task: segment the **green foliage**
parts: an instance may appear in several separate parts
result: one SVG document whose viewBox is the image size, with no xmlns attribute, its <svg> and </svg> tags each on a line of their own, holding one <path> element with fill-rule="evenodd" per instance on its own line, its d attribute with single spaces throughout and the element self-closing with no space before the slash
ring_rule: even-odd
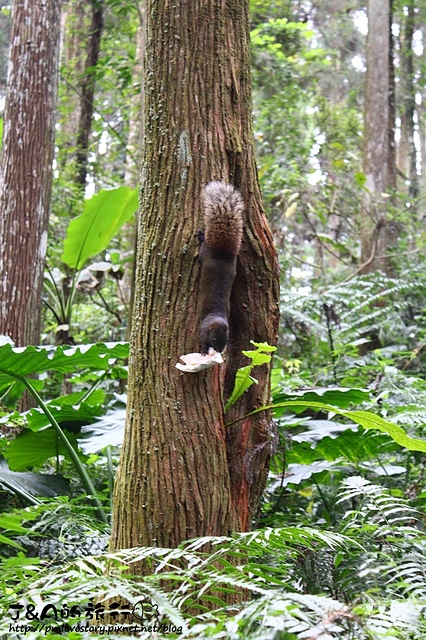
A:
<svg viewBox="0 0 426 640">
<path fill-rule="evenodd" d="M 421 297 L 426 292 L 424 278 L 412 280 L 389 278 L 379 273 L 362 276 L 333 286 L 325 287 L 320 291 L 286 291 L 283 297 L 283 343 L 292 357 L 300 357 L 303 352 L 303 367 L 309 371 L 312 367 L 316 369 L 316 376 L 324 381 L 339 382 L 349 386 L 368 384 L 371 377 L 383 371 L 385 363 L 394 363 L 396 358 L 406 358 L 423 335 L 421 325 L 413 322 L 413 316 L 421 313 Z M 420 298 L 417 304 L 416 297 Z"/>
<path fill-rule="evenodd" d="M 27 385 L 30 376 L 37 373 L 49 371 L 56 371 L 62 373 L 70 373 L 82 368 L 100 371 L 107 370 L 116 358 L 123 358 L 128 356 L 128 343 L 85 345 L 77 347 L 40 347 L 28 346 L 24 348 L 15 348 L 9 343 L 0 345 L 0 393 L 7 394 L 7 399 L 4 394 L 1 402 L 12 405 L 18 401 Z M 36 384 L 31 380 L 32 385 Z"/>
<path fill-rule="evenodd" d="M 257 381 L 251 374 L 253 368 L 270 362 L 271 358 L 271 354 L 277 349 L 265 343 L 258 343 L 251 341 L 257 350 L 245 351 L 241 352 L 252 361 L 251 363 L 245 367 L 240 368 L 237 372 L 233 391 L 226 405 L 225 410 L 226 411 L 231 407 L 252 384 L 257 383 Z"/>
<path fill-rule="evenodd" d="M 45 278 L 45 290 L 47 295 L 44 301 L 55 317 L 57 324 L 57 337 L 58 342 L 73 343 L 73 337 L 69 335 L 77 291 L 97 292 L 107 310 L 112 311 L 100 292 L 100 284 L 105 274 L 109 272 L 116 281 L 121 280 L 120 265 L 114 265 L 113 261 L 96 262 L 83 270 L 89 258 L 99 254 L 105 250 L 121 228 L 133 215 L 137 208 L 137 190 L 123 186 L 115 189 L 102 190 L 91 198 L 86 200 L 82 214 L 72 219 L 68 225 L 67 234 L 63 244 L 62 261 L 63 259 L 62 271 L 58 268 L 48 269 Z"/>
<path fill-rule="evenodd" d="M 253 533 L 218 539 L 207 538 L 184 543 L 176 549 L 144 548 L 103 555 L 107 542 L 106 505 L 112 491 L 115 459 L 110 448 L 121 443 L 124 421 L 123 397 L 112 395 L 126 371 L 114 361 L 127 356 L 127 345 L 89 345 L 77 348 L 0 347 L 0 429 L 20 431 L 15 439 L 0 441 L 1 514 L 0 635 L 10 637 L 8 607 L 18 602 L 87 603 L 117 597 L 136 603 L 143 596 L 157 603 L 163 620 L 183 628 L 179 637 L 302 639 L 420 640 L 426 636 L 426 584 L 424 514 L 426 499 L 426 365 L 424 232 L 421 211 L 424 184 L 418 200 L 407 196 L 407 176 L 399 176 L 396 192 L 382 201 L 379 215 L 391 217 L 388 273 L 359 276 L 362 198 L 368 183 L 362 170 L 364 74 L 354 67 L 363 60 L 364 40 L 353 20 L 363 11 L 326 1 L 315 4 L 251 0 L 254 128 L 262 193 L 279 248 L 283 278 L 281 327 L 272 387 L 271 472 Z M 125 318 L 117 292 L 124 267 L 132 260 L 133 248 L 116 235 L 136 205 L 136 194 L 121 186 L 131 160 L 138 167 L 138 152 L 128 146 L 129 121 L 140 88 L 135 35 L 139 25 L 138 7 L 123 0 L 106 0 L 100 62 L 91 72 L 96 81 L 95 110 L 90 141 L 88 193 L 104 189 L 82 207 L 82 189 L 75 184 L 75 142 L 71 125 L 81 84 L 81 55 L 63 61 L 55 163 L 57 168 L 49 238 L 49 271 L 46 277 L 46 303 L 55 320 L 46 317 L 45 335 L 63 332 L 65 339 L 87 342 L 90 336 L 124 335 Z M 271 360 L 272 347 L 254 342 L 255 350 L 245 352 L 251 363 L 238 372 L 228 409 L 255 381 L 253 368 Z M 88 27 L 72 15 L 65 35 L 80 43 Z M 39 405 L 20 415 L 14 408 L 27 388 Z M 417 94 L 422 95 L 423 73 L 419 56 L 415 55 Z M 403 5 L 395 7 L 394 24 L 404 27 Z M 100 292 L 107 273 L 116 289 Z M 132 574 L 141 561 L 147 569 L 145 576 Z M 401 90 L 396 95 L 396 115 L 401 118 Z M 76 634 L 51 632 L 45 636 L 75 638 Z M 40 632 L 27 632 L 25 638 L 40 638 Z M 72 383 L 72 394 L 63 392 Z"/>
<path fill-rule="evenodd" d="M 106 517 L 92 481 L 77 449 L 76 437 L 71 428 L 90 422 L 100 415 L 99 402 L 103 400 L 103 394 L 95 391 L 90 401 L 90 393 L 73 394 L 68 398 L 44 402 L 36 388 L 40 389 L 40 380 L 34 380 L 30 376 L 48 371 L 56 371 L 64 374 L 82 369 L 94 372 L 102 371 L 101 376 L 113 365 L 117 357 L 124 357 L 128 354 L 127 344 L 106 345 L 102 344 L 71 348 L 59 347 L 55 349 L 29 346 L 23 349 L 16 349 L 7 343 L 0 346 L 0 391 L 3 395 L 2 400 L 6 406 L 16 404 L 25 389 L 34 397 L 40 409 L 29 411 L 27 418 L 27 427 L 13 440 L 3 447 L 3 453 L 13 471 L 21 471 L 30 467 L 39 466 L 50 458 L 62 456 L 71 462 L 87 494 L 97 507 L 99 517 L 106 522 Z M 26 474 L 14 474 L 11 479 L 10 475 L 3 480 L 4 487 L 17 492 L 23 498 L 34 494 L 34 483 L 36 483 L 40 494 L 40 485 L 46 480 L 46 476 L 33 474 L 30 479 Z M 52 487 L 56 487 L 56 493 L 64 485 L 59 478 L 52 478 Z M 11 419 L 7 415 L 3 422 Z M 3 476 L 9 474 L 6 468 Z"/>
<path fill-rule="evenodd" d="M 251 33 L 252 55 L 252 69 L 254 84 L 253 96 L 255 119 L 255 136 L 258 154 L 258 168 L 264 195 L 270 206 L 276 203 L 283 188 L 293 191 L 300 191 L 304 182 L 303 172 L 308 169 L 310 151 L 314 141 L 314 124 L 311 111 L 313 106 L 312 91 L 319 68 L 328 63 L 323 52 L 317 50 L 313 53 L 309 40 L 313 35 L 305 24 L 292 22 L 285 18 L 275 18 L 258 25 Z M 265 68 L 268 72 L 265 76 Z"/>
<path fill-rule="evenodd" d="M 402 428 L 370 412 L 364 411 L 343 411 L 337 408 L 327 404 L 310 400 L 305 401 L 301 400 L 296 401 L 288 400 L 290 401 L 275 403 L 266 407 L 262 407 L 254 411 L 250 415 L 263 411 L 271 409 L 288 409 L 297 412 L 309 409 L 316 411 L 325 411 L 337 414 L 345 417 L 360 425 L 366 429 L 376 429 L 386 433 L 397 443 L 411 451 L 419 451 L 426 452 L 426 441 L 410 437 L 406 434 Z"/>
<path fill-rule="evenodd" d="M 421 639 L 426 628 L 422 612 L 425 599 L 425 582 L 423 576 L 425 534 L 416 524 L 420 515 L 404 501 L 378 486 L 355 476 L 342 482 L 339 504 L 347 506 L 336 532 L 306 526 L 263 529 L 227 538 L 202 538 L 183 543 L 176 549 L 142 548 L 83 558 L 55 569 L 38 560 L 36 576 L 34 563 L 21 557 L 3 560 L 1 570 L 0 591 L 2 595 L 0 633 L 8 629 L 8 606 L 22 601 L 22 596 L 39 607 L 38 594 L 44 593 L 43 603 L 77 604 L 82 612 L 91 600 L 105 602 L 118 597 L 131 606 L 145 598 L 157 604 L 162 624 L 173 623 L 181 632 L 181 637 L 194 638 L 206 637 L 231 639 L 249 637 L 262 639 L 327 637 L 378 640 L 382 638 Z M 309 567 L 322 567 L 323 592 L 308 591 Z M 230 593 L 239 593 L 242 589 L 254 597 L 230 606 L 225 603 Z M 144 577 L 122 570 L 144 562 L 151 567 Z M 167 592 L 163 588 L 170 581 L 174 588 Z M 355 604 L 350 601 L 352 593 L 358 596 Z M 36 638 L 35 634 L 29 630 L 28 638 Z M 145 632 L 140 637 L 149 638 L 152 634 Z M 92 638 L 102 637 L 94 632 Z"/>
<path fill-rule="evenodd" d="M 82 214 L 70 221 L 64 243 L 62 259 L 65 264 L 74 269 L 82 269 L 88 259 L 106 249 L 112 239 L 123 225 L 136 212 L 138 200 L 137 191 L 124 186 L 110 190 L 102 190 L 90 199 L 86 200 Z"/>
<path fill-rule="evenodd" d="M 5 460 L 0 459 L 0 482 L 2 486 L 12 491 L 31 503 L 38 504 L 34 496 L 44 496 L 48 497 L 68 493 L 70 489 L 69 485 L 69 481 L 59 476 L 37 474 L 28 472 L 24 473 L 12 471 L 7 465 Z M 39 446 L 39 439 L 35 443 Z M 57 455 L 57 451 L 54 451 L 53 455 Z M 9 457 L 9 465 L 11 461 Z"/>
</svg>

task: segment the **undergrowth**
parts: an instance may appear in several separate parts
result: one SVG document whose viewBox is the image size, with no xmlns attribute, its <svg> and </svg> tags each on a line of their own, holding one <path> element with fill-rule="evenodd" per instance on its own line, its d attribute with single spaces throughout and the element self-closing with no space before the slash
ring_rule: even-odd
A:
<svg viewBox="0 0 426 640">
<path fill-rule="evenodd" d="M 426 630 L 423 612 L 426 605 L 425 557 L 426 539 L 420 514 L 403 499 L 389 491 L 358 476 L 353 476 L 341 482 L 339 504 L 344 506 L 335 532 L 308 526 L 263 529 L 227 538 L 203 538 L 183 543 L 176 549 L 143 548 L 81 558 L 60 566 L 51 561 L 33 561 L 21 555 L 3 560 L 1 567 L 1 614 L 0 633 L 9 638 L 12 606 L 21 605 L 19 622 L 33 628 L 42 621 L 24 619 L 29 605 L 33 602 L 38 619 L 45 604 L 55 604 L 59 620 L 53 620 L 53 608 L 43 622 L 51 628 L 50 637 L 55 637 L 54 626 L 87 624 L 91 603 L 97 603 L 99 612 L 106 616 L 111 599 L 135 612 L 142 601 L 157 605 L 158 616 L 152 621 L 160 630 L 157 636 L 146 630 L 131 637 L 163 637 L 161 629 L 175 629 L 164 633 L 168 637 L 194 638 L 331 639 L 423 638 Z M 133 575 L 132 570 L 143 562 L 150 566 L 150 573 L 144 577 Z M 232 604 L 232 594 L 247 594 L 242 602 Z M 28 629 L 24 637 L 31 639 L 40 637 L 39 632 Z M 65 618 L 61 613 L 69 612 L 76 605 L 79 614 Z M 312 588 L 315 572 L 320 575 L 316 588 Z M 103 634 L 91 633 L 90 638 L 100 638 Z M 166 584 L 173 584 L 173 589 L 165 590 Z M 108 637 L 120 637 L 112 631 Z"/>
</svg>

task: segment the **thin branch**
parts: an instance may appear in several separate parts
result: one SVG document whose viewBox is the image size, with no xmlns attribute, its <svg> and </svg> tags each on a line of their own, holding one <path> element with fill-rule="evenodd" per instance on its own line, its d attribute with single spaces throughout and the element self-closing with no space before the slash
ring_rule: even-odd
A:
<svg viewBox="0 0 426 640">
<path fill-rule="evenodd" d="M 303 211 L 303 214 L 309 225 L 317 241 L 318 241 L 322 248 L 324 248 L 328 253 L 347 266 L 351 265 L 344 260 L 343 260 L 341 256 L 332 251 L 322 240 L 318 235 L 315 228 L 312 223 L 309 217 L 305 211 Z"/>
<path fill-rule="evenodd" d="M 287 251 L 291 257 L 291 258 L 300 263 L 319 270 L 323 270 L 321 266 L 316 264 L 317 263 L 311 263 L 304 260 L 299 257 L 288 249 L 287 250 Z"/>
<path fill-rule="evenodd" d="M 99 110 L 95 110 L 95 112 L 106 125 L 112 134 L 116 137 L 123 148 L 137 166 L 138 161 L 129 149 L 127 143 L 122 139 L 121 135 L 108 121 Z M 65 78 L 63 78 L 66 85 L 78 95 L 80 99 L 84 99 L 84 97 L 78 89 L 70 82 Z"/>
<path fill-rule="evenodd" d="M 418 248 L 416 249 L 404 252 L 392 254 L 387 254 L 380 256 L 372 256 L 366 261 L 357 268 L 356 271 L 343 280 L 342 280 L 340 284 L 347 282 L 354 278 L 354 277 L 374 260 L 384 260 L 391 259 L 408 255 L 412 255 L 418 253 L 422 248 Z M 375 251 L 377 247 L 377 242 L 374 249 Z"/>
</svg>

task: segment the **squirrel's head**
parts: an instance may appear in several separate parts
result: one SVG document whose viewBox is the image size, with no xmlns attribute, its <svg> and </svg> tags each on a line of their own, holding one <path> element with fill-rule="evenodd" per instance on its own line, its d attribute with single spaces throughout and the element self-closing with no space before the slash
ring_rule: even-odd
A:
<svg viewBox="0 0 426 640">
<path fill-rule="evenodd" d="M 209 352 L 209 348 L 211 347 L 216 351 L 220 353 L 224 350 L 227 342 L 228 332 L 228 323 L 222 317 L 213 315 L 207 315 L 204 319 L 201 325 L 200 337 L 201 347 L 201 353 L 205 354 Z"/>
</svg>

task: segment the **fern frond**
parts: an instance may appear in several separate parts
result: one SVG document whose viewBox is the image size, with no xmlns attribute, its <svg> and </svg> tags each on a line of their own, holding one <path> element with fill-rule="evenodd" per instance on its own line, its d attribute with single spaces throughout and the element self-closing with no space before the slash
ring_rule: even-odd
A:
<svg viewBox="0 0 426 640">
<path fill-rule="evenodd" d="M 405 427 L 416 427 L 426 425 L 426 398 L 414 390 L 412 396 L 419 404 L 424 404 L 424 407 L 420 406 L 406 407 L 405 410 L 392 417 L 393 421 Z M 409 398 L 409 390 L 406 390 L 406 397 Z"/>
</svg>

